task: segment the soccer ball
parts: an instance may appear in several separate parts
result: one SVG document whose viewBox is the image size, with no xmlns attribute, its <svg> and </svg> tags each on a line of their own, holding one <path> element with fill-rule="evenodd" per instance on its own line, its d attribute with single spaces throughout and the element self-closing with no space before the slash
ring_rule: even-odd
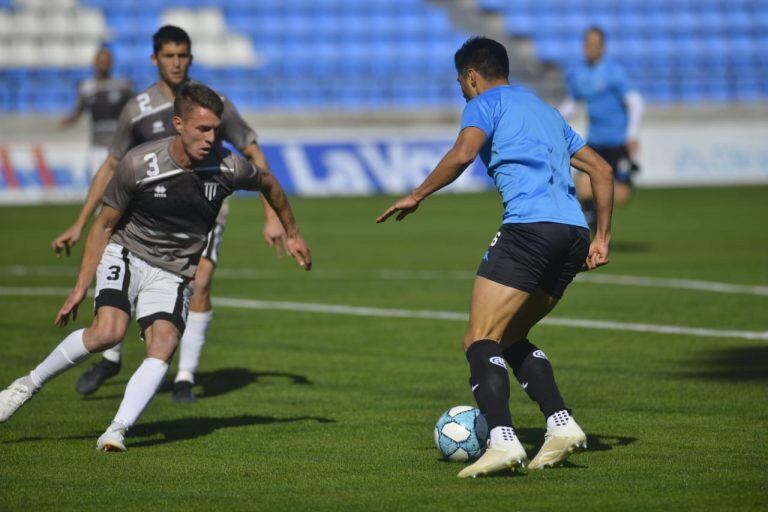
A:
<svg viewBox="0 0 768 512">
<path fill-rule="evenodd" d="M 484 416 L 480 413 L 479 409 L 469 406 L 462 405 L 453 407 L 442 414 L 435 425 L 434 436 L 436 447 L 446 459 L 456 461 L 474 460 L 480 456 L 485 450 L 488 434 L 488 426 Z"/>
</svg>

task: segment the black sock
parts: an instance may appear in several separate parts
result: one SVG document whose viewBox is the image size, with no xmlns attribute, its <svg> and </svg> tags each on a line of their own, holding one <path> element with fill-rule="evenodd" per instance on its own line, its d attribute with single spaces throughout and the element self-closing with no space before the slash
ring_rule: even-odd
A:
<svg viewBox="0 0 768 512">
<path fill-rule="evenodd" d="M 512 345 L 503 352 L 504 358 L 509 364 L 518 382 L 522 385 L 529 397 L 539 405 L 541 411 L 546 418 L 558 411 L 567 409 L 558 389 L 554 376 L 552 366 L 544 353 L 525 338 Z"/>
<path fill-rule="evenodd" d="M 510 386 L 508 373 L 499 343 L 488 339 L 473 342 L 466 354 L 471 370 L 470 384 L 478 406 L 485 416 L 490 430 L 499 426 L 513 427 L 509 408 Z"/>
</svg>

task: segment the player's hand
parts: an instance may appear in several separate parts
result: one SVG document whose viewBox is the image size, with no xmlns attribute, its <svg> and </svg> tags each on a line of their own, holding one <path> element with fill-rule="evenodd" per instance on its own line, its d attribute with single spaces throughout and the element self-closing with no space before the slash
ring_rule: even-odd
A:
<svg viewBox="0 0 768 512">
<path fill-rule="evenodd" d="M 590 245 L 588 255 L 582 270 L 594 270 L 594 269 L 609 263 L 608 255 L 609 251 L 609 240 L 596 237 Z"/>
<path fill-rule="evenodd" d="M 300 233 L 298 233 L 292 236 L 287 236 L 286 241 L 286 250 L 297 262 L 300 265 L 307 271 L 311 270 L 312 264 L 312 259 L 310 250 Z"/>
<path fill-rule="evenodd" d="M 263 237 L 266 243 L 270 247 L 274 247 L 277 257 L 282 258 L 283 254 L 289 252 L 287 244 L 287 235 L 283 226 L 278 217 L 270 215 L 265 218 L 263 233 Z"/>
<path fill-rule="evenodd" d="M 78 307 L 86 297 L 87 291 L 86 289 L 82 289 L 75 287 L 70 294 L 57 314 L 55 321 L 55 324 L 60 327 L 66 326 L 70 320 L 70 314 L 72 321 L 76 320 Z"/>
<path fill-rule="evenodd" d="M 639 148 L 639 143 L 637 139 L 628 139 L 626 143 L 626 148 L 630 158 L 634 160 L 638 152 Z"/>
<path fill-rule="evenodd" d="M 60 257 L 63 250 L 68 258 L 71 253 L 71 248 L 80 240 L 82 233 L 82 229 L 76 225 L 73 225 L 57 237 L 51 242 L 51 247 L 55 252 L 57 257 Z"/>
<path fill-rule="evenodd" d="M 420 203 L 412 194 L 410 194 L 398 200 L 394 203 L 381 215 L 376 219 L 376 223 L 381 223 L 387 220 L 392 215 L 397 212 L 399 212 L 395 220 L 400 221 L 408 215 L 416 211 Z"/>
</svg>

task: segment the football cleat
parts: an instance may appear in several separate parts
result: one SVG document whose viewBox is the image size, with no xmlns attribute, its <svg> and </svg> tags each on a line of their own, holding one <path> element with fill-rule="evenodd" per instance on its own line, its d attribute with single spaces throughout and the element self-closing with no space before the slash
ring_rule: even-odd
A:
<svg viewBox="0 0 768 512">
<path fill-rule="evenodd" d="M 474 463 L 460 471 L 457 476 L 461 478 L 475 477 L 499 472 L 508 469 L 513 472 L 524 467 L 524 462 L 527 458 L 525 450 L 516 437 L 509 447 L 502 449 L 489 446 L 483 455 Z"/>
<path fill-rule="evenodd" d="M 529 469 L 540 469 L 559 466 L 571 455 L 587 448 L 586 435 L 573 418 L 569 418 L 568 422 L 565 426 L 548 428 L 546 433 L 544 442 L 541 448 L 529 465 Z"/>
<path fill-rule="evenodd" d="M 7 388 L 0 392 L 0 422 L 5 422 L 25 403 L 35 394 L 37 390 L 28 385 L 28 377 L 24 376 L 16 380 Z"/>
<path fill-rule="evenodd" d="M 118 374 L 121 368 L 120 362 L 116 363 L 103 358 L 92 366 L 81 375 L 76 384 L 76 389 L 79 394 L 88 395 L 94 392 L 100 388 L 106 380 Z"/>
<path fill-rule="evenodd" d="M 174 384 L 173 394 L 173 398 L 174 402 L 179 403 L 193 403 L 197 401 L 196 397 L 192 391 L 193 384 L 188 381 L 179 381 Z"/>
<path fill-rule="evenodd" d="M 103 434 L 97 439 L 97 450 L 107 452 L 123 452 L 127 451 L 124 442 L 124 438 L 127 428 L 120 423 L 114 421 Z"/>
</svg>

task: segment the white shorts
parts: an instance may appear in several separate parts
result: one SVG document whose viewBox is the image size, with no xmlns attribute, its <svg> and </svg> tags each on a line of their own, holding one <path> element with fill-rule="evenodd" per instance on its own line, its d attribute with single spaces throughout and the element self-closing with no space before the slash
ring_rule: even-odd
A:
<svg viewBox="0 0 768 512">
<path fill-rule="evenodd" d="M 105 249 L 97 269 L 95 309 L 104 306 L 109 306 L 124 310 L 129 316 L 134 315 L 141 327 L 142 337 L 145 330 L 156 320 L 166 320 L 172 322 L 183 335 L 188 311 L 191 288 L 187 279 L 153 265 L 135 256 L 122 246 L 115 243 L 109 243 Z"/>
</svg>

